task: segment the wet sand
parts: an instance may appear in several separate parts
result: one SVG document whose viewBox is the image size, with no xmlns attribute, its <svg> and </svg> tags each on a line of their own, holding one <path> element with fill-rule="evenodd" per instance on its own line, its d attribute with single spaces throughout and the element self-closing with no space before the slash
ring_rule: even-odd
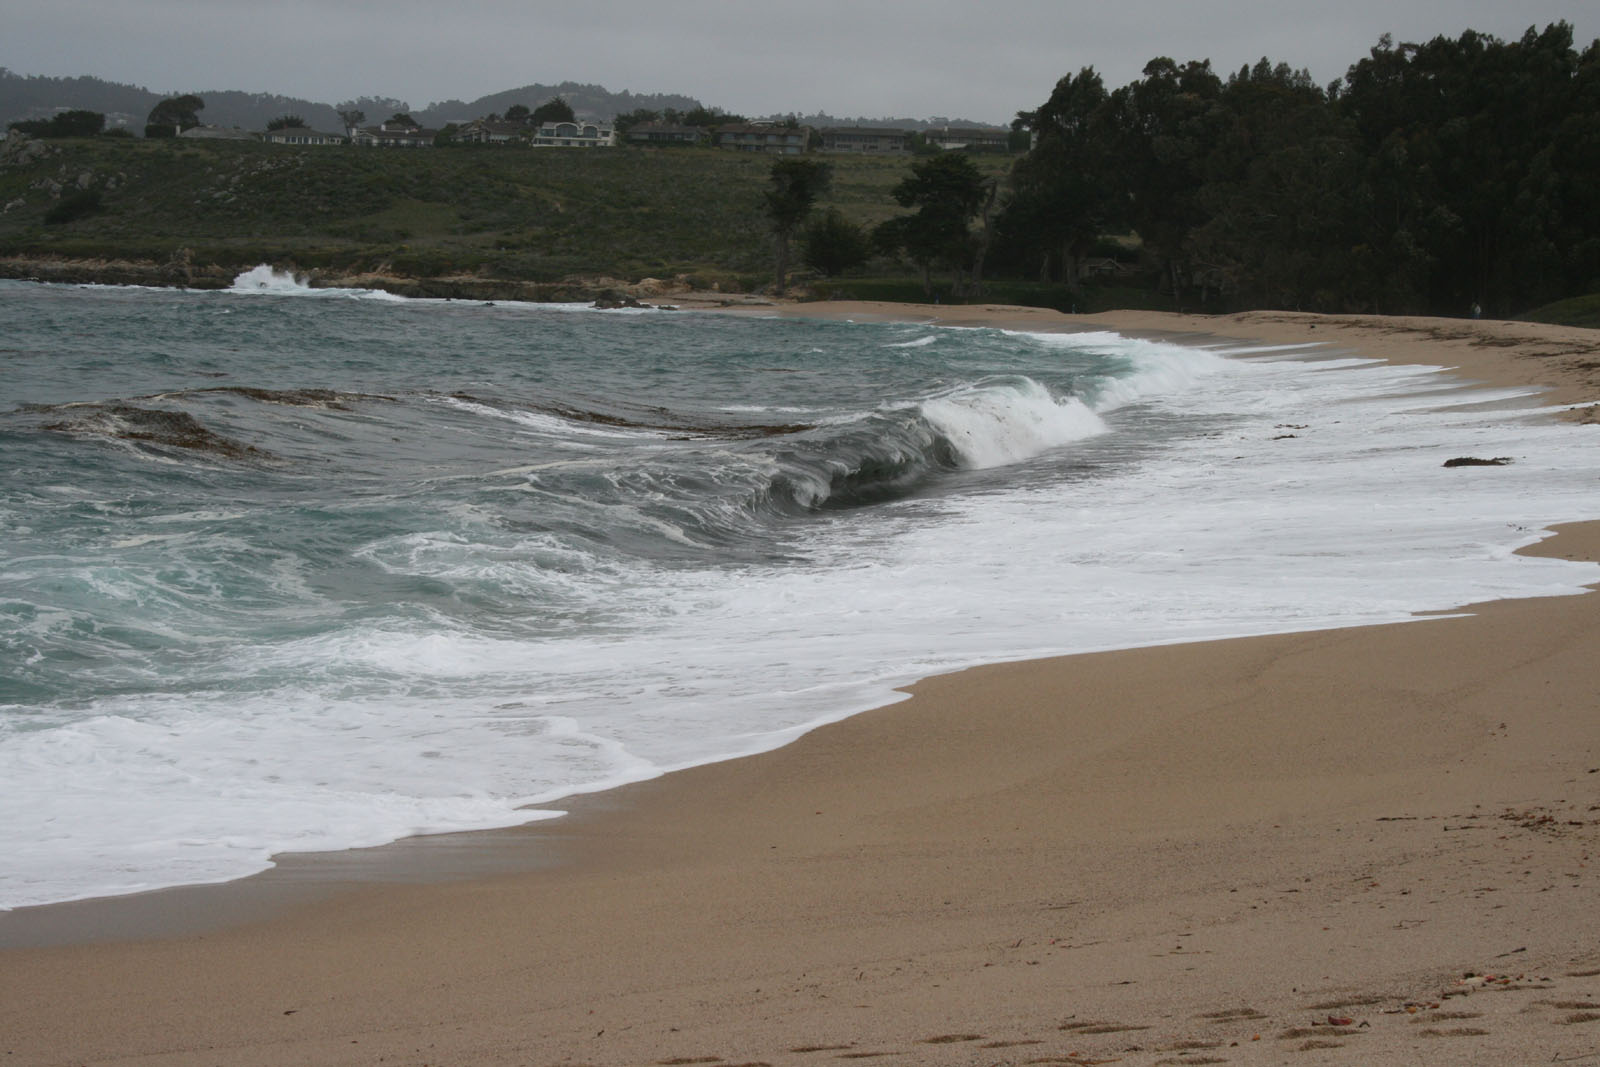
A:
<svg viewBox="0 0 1600 1067">
<path fill-rule="evenodd" d="M 56 943 L 86 930 L 102 939 L 0 951 L 0 1052 L 6 1063 L 245 1064 L 813 1064 L 855 1059 L 921 1064 L 1086 1063 L 1515 1063 L 1600 1060 L 1600 598 L 1590 595 L 1497 603 L 1412 623 L 1113 652 L 983 668 L 918 683 L 910 700 L 814 731 L 784 749 L 573 800 L 571 817 L 514 830 L 411 843 L 347 857 L 296 857 L 276 875 L 230 886 L 13 913 L 6 921 Z M 1582 406 L 1595 399 L 1596 333 L 1514 324 L 1251 315 L 1219 320 L 1133 314 L 1076 319 L 1028 310 L 806 304 L 800 313 L 1236 337 L 1294 343 L 1314 339 L 1382 358 L 1447 366 L 1489 384 L 1545 384 L 1552 402 Z M 1600 561 L 1600 523 L 1582 523 L 1530 551 Z"/>
</svg>

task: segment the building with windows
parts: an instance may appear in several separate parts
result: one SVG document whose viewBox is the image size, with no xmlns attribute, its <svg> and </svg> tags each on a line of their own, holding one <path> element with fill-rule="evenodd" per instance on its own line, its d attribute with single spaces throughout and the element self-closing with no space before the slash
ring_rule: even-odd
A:
<svg viewBox="0 0 1600 1067">
<path fill-rule="evenodd" d="M 452 139 L 457 143 L 470 144 L 494 144 L 503 145 L 519 142 L 525 143 L 531 135 L 530 128 L 520 123 L 475 119 L 459 126 Z"/>
<path fill-rule="evenodd" d="M 1004 152 L 1009 151 L 1010 130 L 1001 128 L 968 128 L 946 126 L 929 128 L 923 132 L 926 141 L 943 149 L 964 149 L 970 151 L 991 151 Z"/>
<path fill-rule="evenodd" d="M 735 124 L 715 127 L 712 133 L 712 142 L 715 147 L 740 151 L 779 154 L 800 154 L 806 150 L 809 128 L 751 124 Z"/>
<path fill-rule="evenodd" d="M 910 131 L 895 128 L 839 127 L 820 130 L 822 150 L 826 152 L 897 155 L 910 153 Z"/>
<path fill-rule="evenodd" d="M 614 129 L 611 125 L 591 122 L 561 122 L 545 122 L 533 132 L 531 143 L 537 147 L 591 148 L 615 146 L 616 141 Z"/>
<path fill-rule="evenodd" d="M 386 122 L 376 127 L 369 127 L 357 130 L 352 139 L 354 144 L 369 147 L 432 147 L 438 131 L 402 124 Z"/>
<path fill-rule="evenodd" d="M 625 138 L 629 144 L 661 147 L 670 146 L 694 146 L 706 144 L 710 136 L 707 128 L 654 122 L 636 124 L 627 130 Z"/>
<path fill-rule="evenodd" d="M 344 135 L 316 131 L 306 127 L 285 127 L 264 132 L 261 136 L 266 143 L 305 145 L 341 145 L 347 142 Z"/>
</svg>

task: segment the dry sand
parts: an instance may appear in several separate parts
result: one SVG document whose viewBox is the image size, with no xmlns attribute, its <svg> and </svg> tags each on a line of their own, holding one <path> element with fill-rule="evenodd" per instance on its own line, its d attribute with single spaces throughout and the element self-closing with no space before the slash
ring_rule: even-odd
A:
<svg viewBox="0 0 1600 1067">
<path fill-rule="evenodd" d="M 131 903 L 165 937 L 0 952 L 0 1063 L 19 1064 L 819 1064 L 859 1059 L 906 1064 L 1522 1064 L 1600 1060 L 1600 596 L 1496 602 L 1457 616 L 1396 625 L 1146 649 L 983 668 L 919 683 L 909 701 L 817 730 L 778 752 L 696 769 L 574 802 L 570 818 L 460 840 L 480 845 L 424 853 L 534 869 L 442 882 L 337 883 L 338 862 L 312 857 L 290 868 L 324 872 L 312 901 L 294 899 L 289 875 Z M 1072 320 L 1021 309 L 978 310 L 996 323 L 1107 327 L 1294 341 L 1310 336 L 1385 358 L 1454 366 L 1482 381 L 1548 384 L 1563 404 L 1594 400 L 1596 334 L 1527 325 L 1258 315 L 1211 320 L 1125 315 Z M 13 913 L 10 928 L 94 927 L 109 903 Z M 833 305 L 805 313 L 967 321 L 974 311 Z M 1600 560 L 1600 523 L 1570 527 L 1536 551 Z M 268 914 L 239 921 L 254 891 Z"/>
</svg>

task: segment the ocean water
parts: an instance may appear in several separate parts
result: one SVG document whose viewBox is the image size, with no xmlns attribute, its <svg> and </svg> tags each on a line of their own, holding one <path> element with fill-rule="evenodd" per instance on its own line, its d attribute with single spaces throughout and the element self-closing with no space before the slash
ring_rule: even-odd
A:
<svg viewBox="0 0 1600 1067">
<path fill-rule="evenodd" d="M 1596 516 L 1598 427 L 1557 423 L 1532 391 L 1471 389 L 1435 369 L 1387 365 L 1325 348 L 1169 344 L 1102 333 L 1052 334 L 554 306 L 395 300 L 377 292 L 312 290 L 260 268 L 223 293 L 0 283 L 0 908 L 238 878 L 268 866 L 274 852 L 330 850 L 553 816 L 525 806 L 778 745 L 813 726 L 897 699 L 894 686 L 963 665 L 1065 652 L 1388 621 L 1485 599 L 1579 593 L 1596 566 L 1513 556 L 1550 524 Z M 1505 467 L 1442 468 L 1457 455 L 1510 457 Z"/>
</svg>

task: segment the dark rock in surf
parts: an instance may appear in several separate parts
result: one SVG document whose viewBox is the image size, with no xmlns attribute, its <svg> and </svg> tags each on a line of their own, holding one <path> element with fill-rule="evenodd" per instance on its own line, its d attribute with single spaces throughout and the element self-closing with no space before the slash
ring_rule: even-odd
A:
<svg viewBox="0 0 1600 1067">
<path fill-rule="evenodd" d="M 143 408 L 123 403 L 85 406 L 74 418 L 47 424 L 43 428 L 50 431 L 89 436 L 99 436 L 216 455 L 231 459 L 268 458 L 268 452 L 237 442 L 211 431 L 186 412 Z"/>
</svg>

